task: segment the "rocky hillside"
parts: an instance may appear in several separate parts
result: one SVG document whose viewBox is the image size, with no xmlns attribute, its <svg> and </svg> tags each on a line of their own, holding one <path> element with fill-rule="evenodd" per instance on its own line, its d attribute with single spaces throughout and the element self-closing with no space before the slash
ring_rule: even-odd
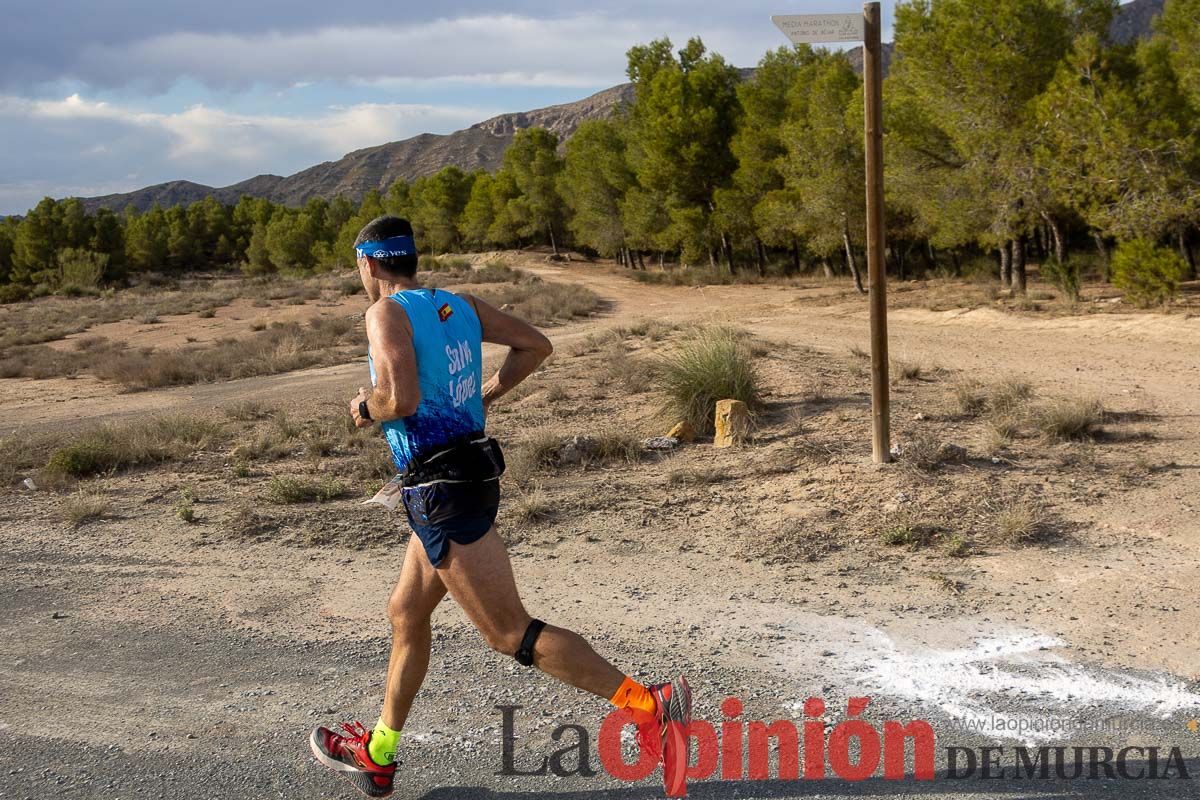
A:
<svg viewBox="0 0 1200 800">
<path fill-rule="evenodd" d="M 315 196 L 330 198 L 343 195 L 357 199 L 371 189 L 384 190 L 397 179 L 413 180 L 452 164 L 464 169 L 498 169 L 504 151 L 516 130 L 540 126 L 552 131 L 565 141 L 586 120 L 608 117 L 619 105 L 632 99 L 633 85 L 624 83 L 575 102 L 531 111 L 504 114 L 447 135 L 425 134 L 352 152 L 336 161 L 324 162 L 289 176 L 260 175 L 227 187 L 216 188 L 187 181 L 174 181 L 124 193 L 83 199 L 88 210 L 106 207 L 119 211 L 129 205 L 145 211 L 155 203 L 165 206 L 191 203 L 212 195 L 224 203 L 234 203 L 244 194 L 296 206 Z M 1165 0 L 1135 0 L 1123 7 L 1113 26 L 1113 37 L 1121 42 L 1150 34 L 1153 20 L 1162 10 Z M 847 53 L 856 70 L 862 67 L 861 47 Z M 892 44 L 886 44 L 885 67 L 891 62 Z M 753 69 L 742 69 L 743 79 L 753 76 Z"/>
<path fill-rule="evenodd" d="M 608 117 L 615 108 L 632 97 L 633 85 L 624 83 L 576 102 L 530 111 L 504 114 L 447 135 L 425 134 L 352 152 L 335 161 L 324 162 L 289 176 L 262 175 L 225 187 L 212 187 L 188 181 L 173 181 L 130 192 L 83 199 L 88 210 L 104 207 L 120 210 L 130 204 L 143 211 L 156 203 L 165 206 L 195 202 L 211 194 L 224 203 L 234 203 L 245 194 L 297 206 L 315 195 L 330 198 L 343 194 L 357 199 L 372 188 L 384 190 L 397 179 L 409 180 L 433 173 L 447 165 L 457 165 L 465 170 L 498 168 L 504 151 L 516 131 L 531 127 L 544 127 L 565 140 L 586 120 Z"/>
</svg>

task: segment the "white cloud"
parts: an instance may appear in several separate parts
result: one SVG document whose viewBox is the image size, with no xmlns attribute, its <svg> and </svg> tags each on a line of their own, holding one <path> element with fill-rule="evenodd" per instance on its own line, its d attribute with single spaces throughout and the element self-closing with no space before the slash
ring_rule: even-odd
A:
<svg viewBox="0 0 1200 800">
<path fill-rule="evenodd" d="M 0 95 L 0 187 L 0 213 L 21 212 L 44 194 L 59 196 L 127 191 L 144 185 L 181 178 L 222 185 L 265 172 L 288 174 L 325 160 L 338 158 L 348 152 L 432 130 L 456 130 L 497 113 L 494 109 L 451 106 L 364 103 L 334 108 L 313 116 L 262 115 L 240 114 L 200 105 L 173 113 L 151 112 L 76 96 L 44 101 Z"/>
</svg>

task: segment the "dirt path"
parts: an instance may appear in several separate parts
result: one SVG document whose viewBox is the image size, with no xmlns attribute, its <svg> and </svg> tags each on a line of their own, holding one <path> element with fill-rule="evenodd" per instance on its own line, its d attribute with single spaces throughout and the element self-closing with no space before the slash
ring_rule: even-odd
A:
<svg viewBox="0 0 1200 800">
<path fill-rule="evenodd" d="M 1119 496 L 1082 501 L 1073 512 L 1086 530 L 1079 543 L 1046 549 L 1001 551 L 972 561 L 971 601 L 932 602 L 917 569 L 942 569 L 934 560 L 893 576 L 896 562 L 864 565 L 762 565 L 687 549 L 656 553 L 653 527 L 630 513 L 628 531 L 601 530 L 593 514 L 563 521 L 557 537 L 514 545 L 514 563 L 527 600 L 540 616 L 580 629 L 603 651 L 640 676 L 657 677 L 666 664 L 695 676 L 698 716 L 721 723 L 720 700 L 733 694 L 746 702 L 745 719 L 802 719 L 798 703 L 812 694 L 828 700 L 830 725 L 843 720 L 847 696 L 872 696 L 871 720 L 927 718 L 936 725 L 940 747 L 1053 743 L 1178 746 L 1199 775 L 1200 739 L 1185 724 L 1200 715 L 1196 587 L 1200 585 L 1200 414 L 1200 320 L 1139 315 L 1043 320 L 906 310 L 891 315 L 894 355 L 986 376 L 1020 373 L 1049 390 L 1095 393 L 1113 410 L 1154 412 L 1169 435 L 1152 444 L 1153 457 L 1179 465 L 1168 477 Z M 299 549 L 273 543 L 196 545 L 166 521 L 71 531 L 17 495 L 0 504 L 0 665 L 0 797 L 213 798 L 350 796 L 309 761 L 303 739 L 314 723 L 376 714 L 387 649 L 381 610 L 401 559 L 400 550 Z M 516 763 L 525 768 L 563 746 L 550 736 L 558 723 L 579 723 L 595 736 L 604 708 L 486 651 L 457 608 L 448 603 L 438 613 L 430 675 L 405 734 L 399 797 L 633 799 L 655 795 L 653 778 L 632 788 L 607 777 L 500 777 L 502 717 L 496 706 L 518 705 Z M 735 323 L 766 339 L 838 354 L 867 341 L 864 305 L 814 303 L 821 290 L 745 286 L 696 289 L 641 285 L 601 267 L 524 265 L 546 278 L 588 284 L 610 303 L 604 315 L 550 332 L 560 350 L 595 332 L 643 318 Z M 155 411 L 203 411 L 240 400 L 310 404 L 349 394 L 365 379 L 365 364 L 353 364 L 195 387 L 121 395 L 91 381 L 5 382 L 0 408 L 11 425 L 81 425 Z M 1026 781 L 848 782 L 713 781 L 692 786 L 695 797 L 1194 797 L 1192 781 Z M 1077 726 L 1064 735 L 979 733 L 948 727 L 961 718 L 1017 723 L 1056 719 Z"/>
</svg>

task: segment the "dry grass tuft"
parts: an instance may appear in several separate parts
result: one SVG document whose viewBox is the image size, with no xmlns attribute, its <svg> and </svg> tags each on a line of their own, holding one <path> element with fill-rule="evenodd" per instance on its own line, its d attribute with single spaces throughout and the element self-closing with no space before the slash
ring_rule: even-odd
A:
<svg viewBox="0 0 1200 800">
<path fill-rule="evenodd" d="M 1098 399 L 1081 397 L 1070 397 L 1048 401 L 1037 406 L 1031 413 L 1031 420 L 1035 428 L 1047 439 L 1057 441 L 1076 441 L 1094 438 L 1104 420 L 1104 407 Z"/>
<path fill-rule="evenodd" d="M 979 381 L 972 379 L 966 379 L 956 383 L 953 388 L 953 396 L 957 412 L 964 416 L 974 416 L 984 411 L 988 406 L 988 396 L 985 386 Z"/>
<path fill-rule="evenodd" d="M 916 381 L 921 380 L 926 373 L 926 368 L 918 362 L 894 358 L 891 361 L 891 373 L 893 380 Z"/>
<path fill-rule="evenodd" d="M 1046 512 L 1041 506 L 1031 501 L 1022 499 L 1011 501 L 996 510 L 993 520 L 994 535 L 999 540 L 1012 546 L 1017 546 L 1035 543 L 1045 538 L 1050 533 Z"/>
<path fill-rule="evenodd" d="M 512 515 L 519 523 L 533 523 L 549 520 L 555 516 L 557 507 L 550 499 L 548 495 L 537 486 L 528 491 L 520 494 L 514 501 L 511 508 Z"/>
<path fill-rule="evenodd" d="M 88 522 L 100 520 L 108 516 L 110 509 L 110 504 L 108 500 L 97 492 L 79 492 L 65 499 L 62 511 L 64 520 L 74 528 L 78 528 Z"/>
</svg>

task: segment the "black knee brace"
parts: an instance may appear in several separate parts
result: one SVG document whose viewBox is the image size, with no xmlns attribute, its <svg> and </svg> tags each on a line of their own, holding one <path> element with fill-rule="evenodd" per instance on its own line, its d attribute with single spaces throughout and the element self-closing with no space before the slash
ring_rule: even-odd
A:
<svg viewBox="0 0 1200 800">
<path fill-rule="evenodd" d="M 544 622 L 538 619 L 532 619 L 523 637 L 519 647 L 514 657 L 522 666 L 529 667 L 533 665 L 534 661 L 534 647 L 537 639 L 545 626 Z"/>
</svg>

